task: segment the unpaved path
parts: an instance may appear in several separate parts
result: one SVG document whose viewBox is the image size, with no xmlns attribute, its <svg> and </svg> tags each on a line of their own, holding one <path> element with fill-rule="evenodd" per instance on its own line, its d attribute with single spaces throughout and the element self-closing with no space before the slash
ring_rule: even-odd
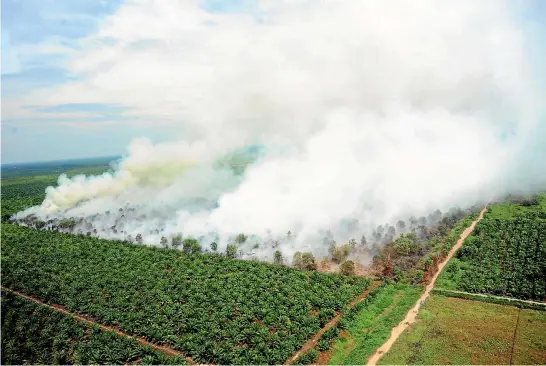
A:
<svg viewBox="0 0 546 366">
<path fill-rule="evenodd" d="M 407 313 L 405 317 L 397 326 L 392 329 L 390 338 L 379 348 L 376 351 L 368 360 L 367 365 L 376 365 L 380 358 L 387 352 L 402 333 L 408 326 L 414 322 L 421 306 L 428 297 L 434 285 L 435 281 L 448 261 L 450 260 L 455 253 L 462 245 L 464 241 L 473 230 L 476 224 L 482 219 L 487 207 L 486 205 L 482 210 L 478 218 L 463 232 L 455 245 L 451 249 L 447 256 L 439 265 L 436 273 L 430 282 L 426 287 L 425 291 L 421 297 L 417 301 L 413 308 Z"/>
<path fill-rule="evenodd" d="M 181 352 L 166 346 L 162 346 L 152 343 L 141 337 L 132 336 L 114 327 L 107 326 L 92 320 L 88 317 L 85 317 L 69 311 L 61 305 L 53 305 L 45 303 L 35 298 L 2 286 L 1 287 L 2 290 L 16 295 L 40 305 L 42 305 L 71 317 L 77 320 L 93 325 L 99 326 L 102 330 L 109 331 L 113 331 L 119 335 L 134 339 L 140 344 L 144 346 L 148 346 L 169 356 L 183 357 L 189 364 L 196 364 L 190 357 L 184 356 Z"/>
<path fill-rule="evenodd" d="M 339 313 L 324 326 L 310 339 L 295 353 L 284 363 L 288 365 L 295 361 L 300 355 L 315 347 L 318 341 L 323 334 L 329 329 L 336 325 L 339 321 L 343 313 Z M 354 307 L 358 303 L 364 299 L 371 291 L 381 284 L 381 281 L 376 281 L 369 286 L 365 291 L 351 302 L 348 306 L 350 308 Z"/>
</svg>

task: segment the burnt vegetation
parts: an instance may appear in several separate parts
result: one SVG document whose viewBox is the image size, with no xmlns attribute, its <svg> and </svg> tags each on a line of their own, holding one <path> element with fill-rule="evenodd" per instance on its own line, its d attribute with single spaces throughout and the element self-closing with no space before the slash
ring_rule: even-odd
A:
<svg viewBox="0 0 546 366">
<path fill-rule="evenodd" d="M 406 221 L 400 220 L 393 225 L 388 224 L 376 226 L 369 237 L 361 235 L 359 240 L 352 238 L 344 244 L 338 244 L 330 231 L 326 231 L 321 244 L 328 247 L 328 256 L 322 260 L 330 261 L 344 274 L 351 275 L 355 273 L 355 261 L 363 255 L 372 259 L 372 273 L 381 278 L 405 279 L 411 282 L 420 282 L 428 271 L 436 265 L 437 261 L 443 257 L 454 243 L 455 238 L 447 235 L 463 217 L 474 214 L 478 211 L 478 206 L 465 210 L 454 208 L 445 213 L 436 210 L 426 217 L 412 217 Z M 135 208 L 119 208 L 115 215 L 108 211 L 85 218 L 67 218 L 44 221 L 33 215 L 15 219 L 11 217 L 8 221 L 32 228 L 91 236 L 100 236 L 94 223 L 108 219 L 114 224 L 103 230 L 118 235 L 123 242 L 138 244 L 148 244 L 143 233 L 138 233 L 134 236 L 125 230 L 128 221 L 135 219 L 142 219 Z M 228 258 L 238 258 L 250 253 L 243 252 L 243 248 L 248 248 L 248 241 L 254 243 L 252 249 L 272 249 L 273 257 L 269 260 L 276 264 L 288 264 L 284 255 L 278 248 L 280 242 L 290 242 L 296 235 L 288 231 L 284 237 L 259 239 L 241 232 L 230 239 L 223 253 Z M 178 233 L 173 235 L 160 235 L 158 247 L 178 249 L 186 253 L 218 252 L 217 240 L 213 236 L 195 238 Z M 296 252 L 291 259 L 291 265 L 301 270 L 318 270 L 318 261 L 313 252 Z M 162 233 L 158 228 L 145 233 L 156 236 Z M 340 267 L 348 260 L 352 262 L 343 266 L 344 270 Z M 356 219 L 352 226 L 357 227 Z"/>
</svg>

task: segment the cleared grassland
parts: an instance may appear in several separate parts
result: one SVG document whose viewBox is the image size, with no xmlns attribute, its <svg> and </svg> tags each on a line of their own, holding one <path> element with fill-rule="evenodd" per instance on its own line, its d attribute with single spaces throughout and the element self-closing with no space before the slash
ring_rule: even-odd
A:
<svg viewBox="0 0 546 366">
<path fill-rule="evenodd" d="M 513 364 L 540 364 L 546 362 L 545 342 L 546 332 L 546 320 L 544 312 L 532 310 L 521 310 L 515 307 L 434 295 L 429 298 L 419 314 L 417 321 L 404 332 L 388 353 L 380 360 L 381 364 L 510 364 L 512 359 Z M 518 323 L 518 312 L 520 318 Z"/>
<path fill-rule="evenodd" d="M 505 202 L 498 203 L 491 205 L 489 211 L 488 216 L 493 219 L 512 219 L 526 213 L 533 212 L 542 212 L 546 211 L 546 192 L 536 195 L 536 204 L 527 206 L 514 202 L 509 201 Z"/>
</svg>

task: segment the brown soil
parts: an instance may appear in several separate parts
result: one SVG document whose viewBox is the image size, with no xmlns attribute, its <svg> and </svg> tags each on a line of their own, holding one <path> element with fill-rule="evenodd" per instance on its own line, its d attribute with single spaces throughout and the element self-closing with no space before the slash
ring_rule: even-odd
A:
<svg viewBox="0 0 546 366">
<path fill-rule="evenodd" d="M 472 232 L 476 224 L 482 219 L 487 207 L 486 205 L 482 210 L 479 216 L 461 235 L 455 246 L 453 246 L 447 256 L 438 266 L 438 268 L 434 276 L 426 287 L 425 291 L 421 297 L 418 300 L 412 309 L 407 313 L 405 317 L 397 326 L 392 329 L 390 338 L 380 347 L 376 351 L 368 360 L 367 365 L 376 365 L 379 360 L 384 354 L 388 352 L 391 347 L 405 329 L 415 321 L 417 315 L 421 305 L 425 302 L 434 286 L 435 281 L 448 261 L 450 260 L 455 253 L 462 245 L 467 236 Z"/>
<path fill-rule="evenodd" d="M 329 361 L 330 360 L 332 355 L 330 354 L 334 351 L 330 349 L 330 350 L 319 352 L 319 356 L 316 364 L 319 365 L 326 365 Z"/>
<path fill-rule="evenodd" d="M 13 290 L 6 288 L 2 286 L 1 289 L 26 299 L 35 303 L 49 308 L 69 316 L 75 319 L 89 324 L 98 326 L 105 331 L 112 331 L 121 336 L 131 338 L 135 340 L 140 344 L 144 346 L 148 346 L 169 356 L 183 357 L 189 364 L 196 364 L 190 357 L 185 356 L 180 352 L 167 346 L 163 346 L 152 343 L 141 337 L 132 336 L 122 331 L 116 327 L 108 326 L 102 324 L 95 321 L 90 317 L 86 315 L 82 315 L 70 312 L 63 306 L 55 304 L 47 304 L 35 298 Z"/>
<path fill-rule="evenodd" d="M 327 258 L 324 258 L 317 263 L 317 271 L 328 273 L 339 272 L 340 265 Z M 376 277 L 376 273 L 372 269 L 368 268 L 361 263 L 354 259 L 355 267 L 355 271 L 354 275 L 362 277 Z"/>
<path fill-rule="evenodd" d="M 426 271 L 423 276 L 423 281 L 422 279 L 421 284 L 426 285 L 430 283 L 434 277 L 435 273 L 437 273 L 440 260 L 439 260 L 438 256 L 433 256 L 433 261 L 429 268 Z"/>
<path fill-rule="evenodd" d="M 317 271 L 323 272 L 326 273 L 330 273 L 339 272 L 339 264 L 326 257 L 324 258 L 318 262 L 317 267 Z"/>
<path fill-rule="evenodd" d="M 285 362 L 286 365 L 290 364 L 295 361 L 298 357 L 316 346 L 317 343 L 320 338 L 327 330 L 336 325 L 339 321 L 341 317 L 342 313 L 337 313 L 335 317 L 333 318 L 321 329 L 310 339 L 295 353 Z M 368 294 L 371 291 L 380 285 L 381 281 L 376 281 L 369 286 L 363 293 L 349 303 L 347 307 L 351 308 L 364 299 Z"/>
</svg>

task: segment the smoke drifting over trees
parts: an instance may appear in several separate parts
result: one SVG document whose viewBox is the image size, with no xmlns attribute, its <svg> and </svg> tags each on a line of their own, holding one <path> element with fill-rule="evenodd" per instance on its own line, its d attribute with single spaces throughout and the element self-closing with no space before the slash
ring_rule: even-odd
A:
<svg viewBox="0 0 546 366">
<path fill-rule="evenodd" d="M 81 94 L 76 83 L 60 91 L 59 95 L 71 94 L 88 102 L 115 96 L 136 115 L 151 119 L 166 116 L 180 124 L 184 135 L 179 141 L 153 144 L 146 139 L 135 139 L 113 172 L 93 177 L 60 177 L 58 187 L 49 187 L 43 204 L 18 214 L 19 219 L 33 214 L 37 221 L 69 225 L 70 230 L 110 238 L 133 239 L 156 245 L 181 244 L 190 235 L 208 249 L 213 241 L 215 250 L 235 255 L 233 245 L 246 256 L 270 260 L 291 257 L 297 252 L 326 256 L 331 243 L 322 241 L 328 229 L 340 246 L 353 238 L 369 246 L 421 226 L 437 223 L 451 206 L 468 207 L 505 193 L 525 143 L 538 125 L 538 93 L 533 86 L 526 55 L 524 34 L 511 15 L 508 2 L 496 1 L 300 1 L 260 1 L 245 13 L 206 12 L 195 2 L 129 1 L 103 23 L 97 33 L 85 41 L 97 45 L 74 55 L 73 70 L 93 76 L 97 90 Z M 229 153 L 253 145 L 263 148 L 243 172 L 218 163 Z M 517 184 L 521 190 L 544 179 L 545 174 L 537 174 Z M 234 241 L 240 232 L 249 236 L 243 242 Z M 105 84 L 105 80 L 124 80 L 118 85 Z M 144 30 L 133 24 L 153 24 Z M 144 51 L 136 45 L 148 41 Z M 118 42 L 104 42 L 109 36 Z"/>
</svg>

